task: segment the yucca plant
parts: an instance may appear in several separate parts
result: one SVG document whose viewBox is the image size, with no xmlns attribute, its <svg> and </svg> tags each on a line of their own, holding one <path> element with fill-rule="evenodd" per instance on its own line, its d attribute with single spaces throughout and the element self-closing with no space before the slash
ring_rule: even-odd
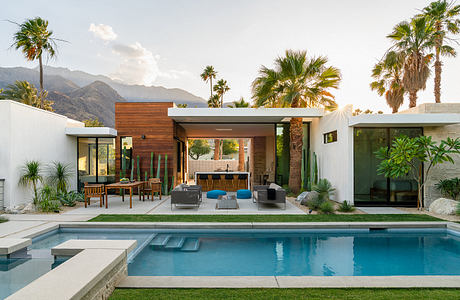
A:
<svg viewBox="0 0 460 300">
<path fill-rule="evenodd" d="M 449 179 L 444 179 L 440 180 L 437 184 L 435 184 L 436 189 L 440 190 L 443 196 L 448 197 L 452 199 L 457 200 L 459 195 L 460 195 L 460 178 L 453 178 Z"/>
<path fill-rule="evenodd" d="M 315 186 L 314 184 L 313 190 L 319 193 L 319 198 L 320 198 L 326 201 L 331 199 L 329 198 L 334 194 L 335 190 L 335 188 L 333 188 L 331 183 L 327 179 L 323 178 L 325 179 L 319 179 L 318 183 Z"/>
<path fill-rule="evenodd" d="M 349 203 L 348 202 L 347 200 L 343 200 L 345 201 L 341 203 L 338 210 L 341 212 L 351 212 L 355 210 L 355 207 Z"/>
<path fill-rule="evenodd" d="M 55 188 L 57 192 L 63 193 L 67 193 L 68 188 L 70 185 L 70 180 L 74 174 L 74 170 L 70 164 L 66 164 L 59 162 L 53 162 L 49 169 L 48 173 L 48 180 L 51 185 Z"/>
<path fill-rule="evenodd" d="M 43 182 L 43 178 L 42 174 L 41 165 L 39 161 L 27 161 L 21 169 L 21 173 L 19 181 L 19 184 L 27 187 L 32 186 L 34 194 L 34 198 L 33 201 L 35 205 L 38 203 L 38 193 L 37 186 L 39 182 Z"/>
</svg>

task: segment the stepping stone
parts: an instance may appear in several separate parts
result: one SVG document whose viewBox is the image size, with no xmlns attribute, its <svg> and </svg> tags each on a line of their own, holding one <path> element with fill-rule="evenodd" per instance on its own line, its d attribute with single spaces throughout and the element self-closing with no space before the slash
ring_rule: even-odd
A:
<svg viewBox="0 0 460 300">
<path fill-rule="evenodd" d="M 181 251 L 192 252 L 198 251 L 200 246 L 200 242 L 199 239 L 195 238 L 187 238 L 184 244 L 181 249 Z"/>
<path fill-rule="evenodd" d="M 164 248 L 171 249 L 177 249 L 182 247 L 185 241 L 185 238 L 183 237 L 171 237 L 168 241 Z"/>
</svg>

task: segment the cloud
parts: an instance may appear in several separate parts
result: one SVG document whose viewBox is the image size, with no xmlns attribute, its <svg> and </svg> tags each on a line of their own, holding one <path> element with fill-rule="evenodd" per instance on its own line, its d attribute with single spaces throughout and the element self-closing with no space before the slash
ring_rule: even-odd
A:
<svg viewBox="0 0 460 300">
<path fill-rule="evenodd" d="M 112 41 L 116 39 L 117 38 L 117 34 L 113 31 L 113 29 L 111 26 L 102 24 L 96 25 L 93 23 L 91 23 L 89 29 L 90 33 L 91 32 L 97 37 L 105 41 Z"/>
</svg>

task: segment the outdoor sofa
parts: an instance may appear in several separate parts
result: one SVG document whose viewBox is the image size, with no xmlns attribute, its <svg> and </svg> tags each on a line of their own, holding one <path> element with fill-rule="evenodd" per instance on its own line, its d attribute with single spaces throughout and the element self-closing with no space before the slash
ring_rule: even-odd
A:
<svg viewBox="0 0 460 300">
<path fill-rule="evenodd" d="M 199 207 L 202 201 L 202 190 L 200 185 L 192 185 L 180 184 L 174 188 L 171 192 L 171 211 L 174 204 L 177 208 L 178 205 L 189 206 L 194 206 Z"/>
<path fill-rule="evenodd" d="M 257 204 L 259 210 L 261 204 L 284 204 L 284 209 L 286 209 L 286 192 L 283 188 L 278 185 L 272 183 L 269 185 L 255 185 L 253 189 L 254 200 Z"/>
</svg>

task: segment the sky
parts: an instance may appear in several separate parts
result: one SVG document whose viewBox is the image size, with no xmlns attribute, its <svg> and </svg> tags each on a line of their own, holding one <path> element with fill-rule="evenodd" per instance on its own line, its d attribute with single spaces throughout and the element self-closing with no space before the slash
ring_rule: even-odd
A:
<svg viewBox="0 0 460 300">
<path fill-rule="evenodd" d="M 201 80 L 200 75 L 205 66 L 212 65 L 218 73 L 218 77 L 227 80 L 230 90 L 224 97 L 225 102 L 243 98 L 251 100 L 251 84 L 262 65 L 273 67 L 274 58 L 284 55 L 285 49 L 306 50 L 309 56 L 328 56 L 329 64 L 341 69 L 342 79 L 339 89 L 332 91 L 340 107 L 350 103 L 356 108 L 391 112 L 385 103 L 385 99 L 369 88 L 371 69 L 392 44 L 386 37 L 397 23 L 409 19 L 430 2 L 418 0 L 325 0 L 319 1 L 303 0 L 176 0 L 152 1 L 100 0 L 96 1 L 82 0 L 38 0 L 32 1 L 16 0 L 3 2 L 0 15 L 0 67 L 37 67 L 37 62 L 27 62 L 21 53 L 11 48 L 12 37 L 18 26 L 2 20 L 9 20 L 20 23 L 26 19 L 38 16 L 48 20 L 56 38 L 67 40 L 58 44 L 58 58 L 46 61 L 48 65 L 84 71 L 93 74 L 100 74 L 132 84 L 141 84 L 184 89 L 205 99 L 209 97 L 209 85 Z M 460 87 L 458 75 L 460 68 L 460 58 L 443 58 L 442 102 L 456 102 L 460 100 Z M 420 90 L 418 103 L 434 102 L 433 89 L 433 77 L 429 78 L 425 92 Z M 408 98 L 401 109 L 408 108 Z"/>
</svg>

